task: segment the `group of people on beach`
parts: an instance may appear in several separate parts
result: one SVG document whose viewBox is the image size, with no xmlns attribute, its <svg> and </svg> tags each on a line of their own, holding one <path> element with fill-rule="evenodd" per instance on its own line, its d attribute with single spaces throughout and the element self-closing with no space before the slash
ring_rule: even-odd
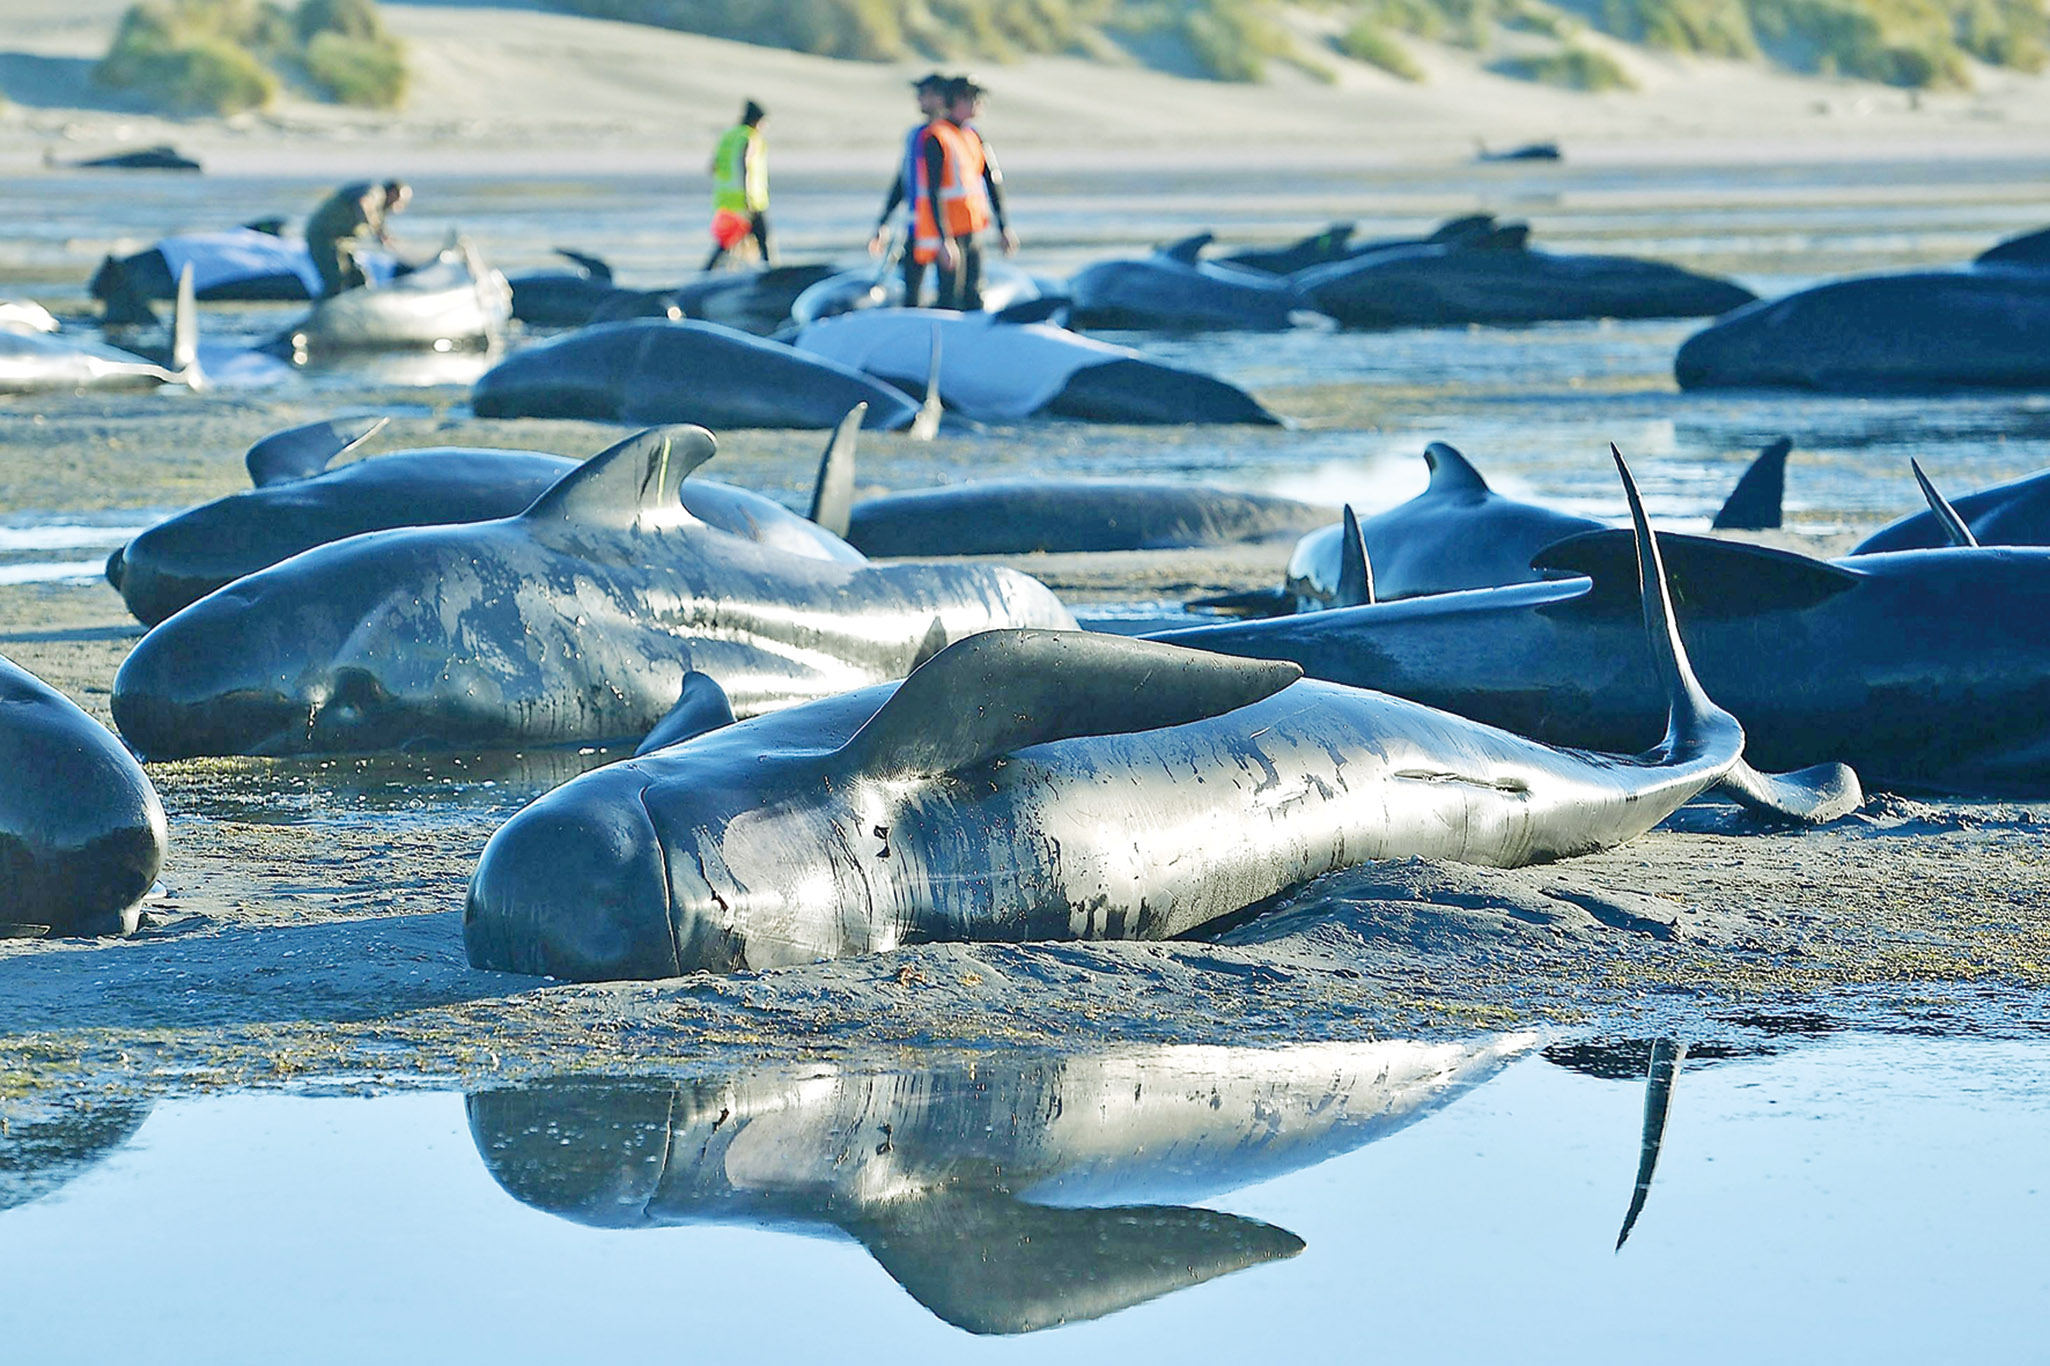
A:
<svg viewBox="0 0 2050 1366">
<path fill-rule="evenodd" d="M 909 131 L 868 248 L 880 258 L 901 247 L 906 305 L 922 303 L 927 269 L 935 273 L 935 302 L 938 307 L 975 311 L 981 307 L 982 239 L 993 227 L 1005 255 L 1015 254 L 1018 240 L 1005 215 L 1000 167 L 975 123 L 985 91 L 970 78 L 931 72 L 912 83 L 921 119 Z M 716 269 L 741 242 L 753 237 L 763 263 L 773 263 L 768 218 L 768 176 L 761 126 L 768 111 L 751 99 L 744 105 L 739 123 L 722 134 L 712 157 L 714 247 L 704 269 Z M 899 206 L 908 206 L 909 228 L 901 238 L 891 224 Z"/>
</svg>

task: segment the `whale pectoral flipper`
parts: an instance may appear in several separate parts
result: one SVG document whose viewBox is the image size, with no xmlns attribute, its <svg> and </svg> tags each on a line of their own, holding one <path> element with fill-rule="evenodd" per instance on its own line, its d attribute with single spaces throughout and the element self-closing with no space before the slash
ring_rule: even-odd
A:
<svg viewBox="0 0 2050 1366">
<path fill-rule="evenodd" d="M 1730 618 L 1777 610 L 1802 610 L 1858 585 L 1862 574 L 1842 566 L 1763 546 L 1676 533 L 1661 533 L 1658 538 L 1674 596 L 1694 616 Z M 1588 594 L 1553 605 L 1550 610 L 1633 613 L 1640 607 L 1635 544 L 1630 529 L 1606 529 L 1575 534 L 1541 548 L 1530 562 L 1535 570 L 1590 577 L 1593 587 Z"/>
<path fill-rule="evenodd" d="M 1331 604 L 1332 608 L 1373 605 L 1376 600 L 1372 567 L 1364 536 L 1352 506 L 1347 504 L 1343 507 L 1342 528 L 1341 567 L 1335 595 Z"/>
<path fill-rule="evenodd" d="M 649 522 L 673 526 L 696 522 L 679 502 L 683 479 L 717 453 L 717 442 L 709 431 L 691 424 L 648 428 L 596 455 L 569 472 L 543 492 L 520 517 L 534 526 L 535 535 L 550 522 L 623 529 Z"/>
<path fill-rule="evenodd" d="M 1916 459 L 1911 458 L 1911 470 L 1934 516 L 1944 532 L 1949 545 L 1955 547 L 1976 547 L 1980 544 L 1969 527 L 1951 504 L 1934 486 Z"/>
<path fill-rule="evenodd" d="M 808 519 L 823 529 L 843 538 L 849 535 L 858 433 L 868 411 L 868 405 L 864 402 L 855 405 L 842 420 L 830 439 L 821 457 Z"/>
<path fill-rule="evenodd" d="M 1294 662 L 1254 660 L 1085 631 L 999 630 L 976 634 L 947 647 L 912 673 L 838 753 L 853 771 L 884 776 L 932 775 L 956 771 L 1036 744 L 1065 739 L 1159 729 L 1221 715 L 1268 698 L 1302 677 Z"/>
<path fill-rule="evenodd" d="M 1721 782 L 1718 789 L 1751 812 L 1822 825 L 1855 811 L 1863 802 L 1862 786 L 1855 772 L 1844 763 L 1826 762 L 1785 774 L 1760 773 L 1740 758 Z"/>
<path fill-rule="evenodd" d="M 1783 525 L 1785 463 L 1794 443 L 1783 435 L 1764 447 L 1742 475 L 1711 523 L 1714 529 L 1773 529 Z"/>
<path fill-rule="evenodd" d="M 252 445 L 245 454 L 245 465 L 255 486 L 262 487 L 314 477 L 327 469 L 334 459 L 352 450 L 389 423 L 383 415 L 339 419 L 303 425 L 272 434 Z"/>
</svg>

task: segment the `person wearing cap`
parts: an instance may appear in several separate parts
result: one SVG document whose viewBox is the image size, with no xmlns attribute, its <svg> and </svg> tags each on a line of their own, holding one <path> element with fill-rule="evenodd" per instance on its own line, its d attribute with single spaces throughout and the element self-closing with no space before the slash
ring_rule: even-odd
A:
<svg viewBox="0 0 2050 1366">
<path fill-rule="evenodd" d="M 1019 239 L 1007 223 L 1002 195 L 1002 173 L 991 149 L 972 121 L 980 112 L 984 90 L 968 78 L 958 77 L 950 81 L 946 92 L 947 119 L 959 129 L 969 149 L 971 163 L 980 162 L 980 190 L 998 231 L 1004 256 L 1016 255 Z M 964 264 L 956 288 L 956 301 L 952 306 L 968 312 L 981 309 L 979 248 L 972 242 L 963 245 Z M 968 261 L 974 259 L 973 274 L 969 274 Z"/>
<path fill-rule="evenodd" d="M 931 72 L 912 83 L 922 120 L 907 132 L 903 155 L 889 189 L 869 244 L 871 255 L 881 256 L 887 247 L 890 235 L 889 223 L 898 206 L 914 200 L 919 177 L 923 174 L 924 145 L 933 122 L 943 119 L 948 78 L 937 72 Z M 920 260 L 914 251 L 906 250 L 902 256 L 906 306 L 918 307 L 929 260 Z"/>
<path fill-rule="evenodd" d="M 712 158 L 713 210 L 711 229 L 715 246 L 703 269 L 709 271 L 718 266 L 728 253 L 752 234 L 764 265 L 773 264 L 767 215 L 769 200 L 766 155 L 760 126 L 767 113 L 756 101 L 748 100 L 743 107 L 740 122 L 721 136 Z"/>
<path fill-rule="evenodd" d="M 381 183 L 355 183 L 341 187 L 318 206 L 305 224 L 304 239 L 310 256 L 322 282 L 322 299 L 368 283 L 359 254 L 373 246 L 392 247 L 386 224 L 388 215 L 403 211 L 410 201 L 411 189 L 404 181 L 394 180 Z"/>
<path fill-rule="evenodd" d="M 912 208 L 914 258 L 938 265 L 939 307 L 971 311 L 980 309 L 980 233 L 990 226 L 992 206 L 987 192 L 981 140 L 944 114 L 929 125 L 922 148 Z M 949 107 L 957 96 L 971 109 L 979 89 L 965 78 L 956 78 L 942 94 Z"/>
</svg>

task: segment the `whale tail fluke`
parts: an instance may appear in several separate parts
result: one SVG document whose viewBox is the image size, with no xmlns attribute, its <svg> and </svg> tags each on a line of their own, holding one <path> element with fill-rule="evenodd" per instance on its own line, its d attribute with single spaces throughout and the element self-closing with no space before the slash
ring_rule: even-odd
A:
<svg viewBox="0 0 2050 1366">
<path fill-rule="evenodd" d="M 1720 786 L 1747 809 L 1805 823 L 1824 823 L 1846 814 L 1862 803 L 1862 792 L 1854 771 L 1842 764 L 1826 763 L 1784 775 L 1761 774 L 1743 762 L 1743 732 L 1736 718 L 1709 699 L 1695 675 L 1678 628 L 1657 537 L 1650 526 L 1637 486 L 1618 448 L 1610 446 L 1630 510 L 1636 544 L 1642 611 L 1655 669 L 1669 703 L 1668 727 L 1664 739 L 1647 757 L 1650 762 L 1677 765 L 1734 749 L 1725 763 Z"/>
<path fill-rule="evenodd" d="M 1947 544 L 1952 547 L 1977 547 L 1979 543 L 1970 528 L 1949 501 L 1937 490 L 1916 459 L 1911 458 L 1911 470 L 1934 516 L 1945 534 Z"/>
<path fill-rule="evenodd" d="M 810 521 L 844 540 L 850 530 L 858 432 L 868 412 L 868 404 L 863 401 L 850 410 L 836 428 L 821 457 L 810 508 Z"/>
<path fill-rule="evenodd" d="M 1747 468 L 1712 522 L 1712 528 L 1728 530 L 1753 530 L 1776 529 L 1783 525 L 1785 464 L 1793 444 L 1790 438 L 1782 436 L 1764 447 Z"/>
<path fill-rule="evenodd" d="M 1642 612 L 1655 671 L 1669 705 L 1667 735 L 1654 752 L 1659 762 L 1675 762 L 1732 744 L 1741 755 L 1742 733 L 1736 719 L 1709 699 L 1696 678 L 1677 625 L 1660 550 L 1633 476 L 1619 450 L 1612 442 L 1610 448 L 1623 488 L 1633 524 Z"/>
</svg>

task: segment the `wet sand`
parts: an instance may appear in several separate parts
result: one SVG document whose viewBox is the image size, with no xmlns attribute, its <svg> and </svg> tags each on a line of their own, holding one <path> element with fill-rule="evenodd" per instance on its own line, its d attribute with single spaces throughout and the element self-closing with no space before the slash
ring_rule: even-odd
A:
<svg viewBox="0 0 2050 1366">
<path fill-rule="evenodd" d="M 1844 1027 L 2003 1033 L 2039 1029 L 2050 1012 L 2050 895 L 2042 880 L 2044 816 L 2008 805 L 1872 799 L 1861 813 L 1820 831 L 1767 830 L 1714 802 L 1690 808 L 1654 834 L 1607 854 L 1513 874 L 1404 862 L 1323 878 L 1270 914 L 1199 943 L 923 946 L 868 960 L 654 984 L 560 985 L 469 970 L 460 943 L 460 908 L 467 877 L 489 832 L 528 797 L 609 756 L 559 752 L 526 756 L 190 761 L 149 766 L 171 818 L 171 852 L 145 933 L 130 941 L 0 941 L 0 1099 L 31 1109 L 79 1087 L 150 1092 L 222 1085 L 438 1082 L 683 1062 L 700 1071 L 775 1057 L 1014 1043 L 1073 1048 L 1108 1039 L 1257 1044 L 1311 1038 L 1434 1036 L 1509 1026 L 1713 1038 Z M 295 402 L 198 402 L 167 395 L 44 403 L 42 417 L 0 425 L 0 465 L 10 500 L 68 507 L 175 505 L 237 488 L 236 450 L 267 430 L 317 415 Z M 104 582 L 0 587 L 0 652 L 53 682 L 105 722 L 112 674 L 140 631 Z M 1016 558 L 1077 602 L 1271 583 L 1286 545 L 1210 553 Z M 583 423 L 492 424 L 401 418 L 392 444 L 467 441 L 595 450 L 618 431 Z M 793 494 L 808 484 L 816 434 L 742 433 L 730 437 L 721 475 Z M 969 461 L 971 453 L 886 436 L 866 443 L 863 478 L 879 487 L 914 485 L 929 462 Z M 1089 428 L 1066 427 L 1053 440 L 1088 440 Z"/>
</svg>

